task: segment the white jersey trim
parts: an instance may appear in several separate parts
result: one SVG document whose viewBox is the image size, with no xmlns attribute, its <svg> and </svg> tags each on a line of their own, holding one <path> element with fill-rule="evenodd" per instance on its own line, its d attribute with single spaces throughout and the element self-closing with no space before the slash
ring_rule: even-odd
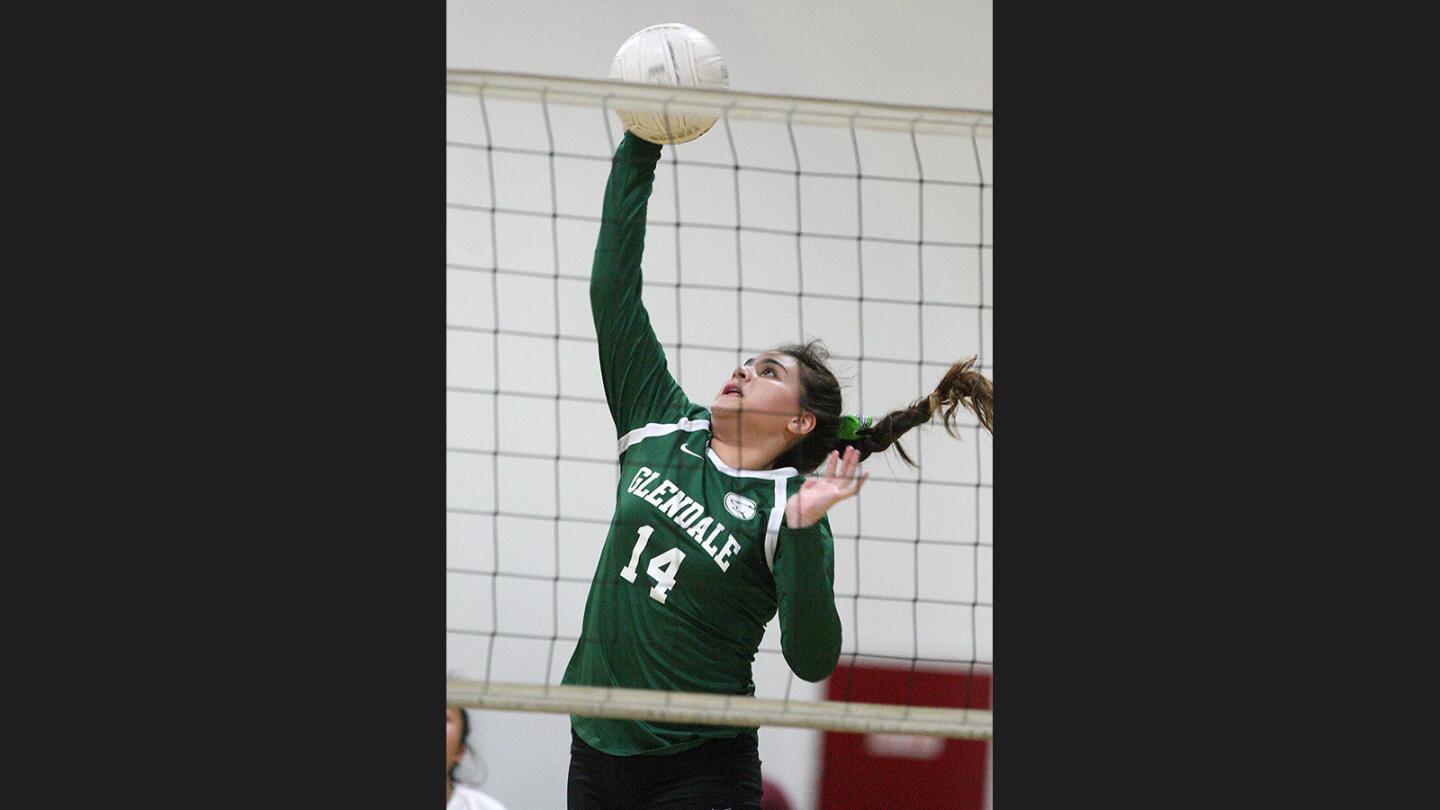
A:
<svg viewBox="0 0 1440 810">
<path fill-rule="evenodd" d="M 707 446 L 707 455 L 714 465 L 722 472 L 734 477 L 760 478 L 782 480 L 798 475 L 798 471 L 792 467 L 786 467 L 769 470 L 740 470 L 729 466 L 723 462 L 713 450 Z"/>
<path fill-rule="evenodd" d="M 648 438 L 665 435 L 678 431 L 691 432 L 710 429 L 710 420 L 693 420 L 684 417 L 675 423 L 651 423 L 631 431 L 620 437 L 618 441 L 618 454 L 623 454 L 628 447 Z"/>
<path fill-rule="evenodd" d="M 786 494 L 787 482 L 783 479 L 775 480 L 775 489 L 774 502 L 770 513 L 765 536 L 764 551 L 767 566 L 773 575 L 774 556 L 778 546 L 778 534 L 787 503 Z"/>
</svg>

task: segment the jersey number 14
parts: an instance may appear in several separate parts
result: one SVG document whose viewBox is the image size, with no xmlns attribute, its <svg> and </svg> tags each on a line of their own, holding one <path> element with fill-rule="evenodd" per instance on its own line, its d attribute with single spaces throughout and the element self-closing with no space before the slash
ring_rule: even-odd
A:
<svg viewBox="0 0 1440 810">
<path fill-rule="evenodd" d="M 681 563 L 685 557 L 685 553 L 679 548 L 675 548 L 651 559 L 646 573 L 657 582 L 649 591 L 650 598 L 665 604 L 669 591 L 676 583 L 675 576 Z M 654 529 L 651 525 L 638 528 L 638 536 L 628 565 L 620 572 L 620 576 L 628 582 L 634 583 L 637 575 L 637 567 L 641 553 Z"/>
</svg>

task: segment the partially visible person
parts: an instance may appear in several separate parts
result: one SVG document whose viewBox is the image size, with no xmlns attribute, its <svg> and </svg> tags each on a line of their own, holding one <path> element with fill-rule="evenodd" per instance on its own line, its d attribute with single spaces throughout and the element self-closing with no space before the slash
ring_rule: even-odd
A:
<svg viewBox="0 0 1440 810">
<path fill-rule="evenodd" d="M 476 788 L 464 784 L 457 779 L 456 772 L 468 748 L 468 738 L 470 731 L 468 715 L 463 709 L 455 706 L 446 706 L 446 784 L 447 810 L 506 810 L 501 803 Z"/>
</svg>

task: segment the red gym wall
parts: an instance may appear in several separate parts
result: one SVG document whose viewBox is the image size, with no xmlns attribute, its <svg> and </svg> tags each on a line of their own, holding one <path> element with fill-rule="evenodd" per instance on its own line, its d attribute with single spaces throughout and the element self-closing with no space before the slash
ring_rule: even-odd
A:
<svg viewBox="0 0 1440 810">
<path fill-rule="evenodd" d="M 819 810 L 925 810 L 938 807 L 947 810 L 983 810 L 988 741 L 914 736 L 825 732 L 822 743 L 822 765 Z M 991 708 L 991 674 L 927 670 L 856 665 L 847 667 L 842 661 L 828 681 L 828 700 L 906 705 L 985 709 Z"/>
</svg>

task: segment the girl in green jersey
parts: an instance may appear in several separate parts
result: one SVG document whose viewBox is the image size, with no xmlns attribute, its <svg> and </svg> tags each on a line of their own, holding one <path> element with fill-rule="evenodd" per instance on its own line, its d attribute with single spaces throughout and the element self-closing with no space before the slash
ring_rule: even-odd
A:
<svg viewBox="0 0 1440 810">
<path fill-rule="evenodd" d="M 779 612 L 782 654 L 793 672 L 809 682 L 825 679 L 837 664 L 842 639 L 833 590 L 833 541 L 826 514 L 834 505 L 858 493 L 867 477 L 859 462 L 893 446 L 907 463 L 914 463 L 895 440 L 938 414 L 952 436 L 957 408 L 968 407 L 987 430 L 992 429 L 992 383 L 974 369 L 974 357 L 952 365 L 933 392 L 875 421 L 843 415 L 840 384 L 827 366 L 828 354 L 818 341 L 777 347 L 748 359 L 722 384 L 708 407 L 690 401 L 670 374 L 641 299 L 641 270 L 647 205 L 661 148 L 627 132 L 616 153 L 606 191 L 590 287 L 602 379 L 615 428 L 621 469 L 615 513 L 592 581 L 579 641 L 562 680 L 565 684 L 753 696 L 751 665 L 767 624 Z M 598 808 L 760 807 L 761 787 L 756 728 L 608 719 L 573 715 L 568 799 L 571 810 Z"/>
</svg>

